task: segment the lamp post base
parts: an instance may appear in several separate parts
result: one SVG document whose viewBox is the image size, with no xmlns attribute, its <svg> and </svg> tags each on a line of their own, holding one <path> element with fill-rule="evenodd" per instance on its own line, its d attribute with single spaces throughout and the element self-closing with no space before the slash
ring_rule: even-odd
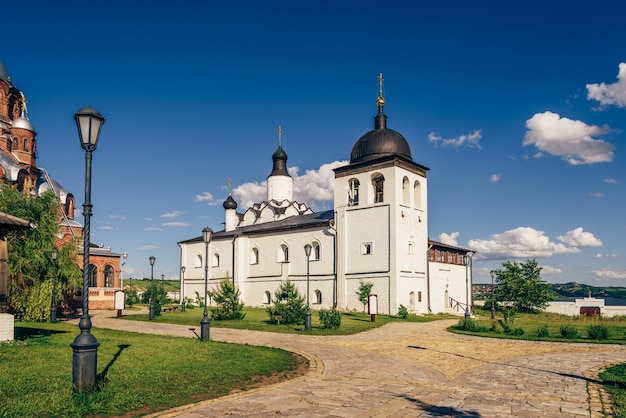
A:
<svg viewBox="0 0 626 418">
<path fill-rule="evenodd" d="M 309 307 L 308 306 L 305 315 L 305 330 L 307 331 L 311 331 L 311 312 Z"/>
<path fill-rule="evenodd" d="M 491 309 L 491 320 L 495 320 L 496 316 L 495 318 L 495 310 L 493 306 Z"/>
<path fill-rule="evenodd" d="M 466 309 L 465 314 L 464 312 L 464 316 L 466 319 L 470 318 L 471 315 L 469 309 L 470 308 Z"/>
<path fill-rule="evenodd" d="M 91 324 L 90 318 L 83 316 L 78 324 L 81 332 L 70 345 L 73 350 L 73 390 L 76 392 L 91 392 L 97 389 L 97 350 L 100 344 L 90 332 Z"/>
<path fill-rule="evenodd" d="M 57 311 L 56 306 L 55 308 L 51 308 L 50 315 L 50 322 L 52 323 L 56 323 L 57 321 Z"/>
<path fill-rule="evenodd" d="M 208 319 L 207 315 L 206 311 L 200 323 L 201 327 L 201 340 L 207 342 L 210 338 L 210 319 Z"/>
<path fill-rule="evenodd" d="M 186 310 L 186 303 L 184 299 L 181 304 L 182 305 L 181 310 L 183 312 L 187 311 Z"/>
<path fill-rule="evenodd" d="M 155 308 L 153 303 L 151 299 L 149 307 L 149 320 L 154 320 L 155 316 Z"/>
</svg>

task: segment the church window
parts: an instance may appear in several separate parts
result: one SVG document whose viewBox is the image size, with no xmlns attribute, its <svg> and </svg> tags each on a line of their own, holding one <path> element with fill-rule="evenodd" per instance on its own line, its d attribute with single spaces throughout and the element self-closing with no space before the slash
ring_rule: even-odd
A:
<svg viewBox="0 0 626 418">
<path fill-rule="evenodd" d="M 313 260 L 320 260 L 321 258 L 321 247 L 319 243 L 317 242 L 313 242 L 312 245 L 313 250 L 312 252 Z"/>
<path fill-rule="evenodd" d="M 408 253 L 409 255 L 413 255 L 414 253 L 414 247 L 412 242 L 409 242 L 408 245 Z"/>
<path fill-rule="evenodd" d="M 418 302 L 422 302 L 422 291 L 418 291 Z"/>
<path fill-rule="evenodd" d="M 348 205 L 349 206 L 357 206 L 359 203 L 359 188 L 360 182 L 356 179 L 351 179 L 349 182 Z"/>
<path fill-rule="evenodd" d="M 419 181 L 415 181 L 413 186 L 414 192 L 414 207 L 420 210 L 422 205 L 421 200 L 421 185 Z"/>
<path fill-rule="evenodd" d="M 253 247 L 251 253 L 251 264 L 258 264 L 259 262 L 259 251 L 257 247 Z"/>
<path fill-rule="evenodd" d="M 270 304 L 271 302 L 271 293 L 269 291 L 265 291 L 264 296 L 264 304 Z"/>
<path fill-rule="evenodd" d="M 282 244 L 279 249 L 278 254 L 278 262 L 286 263 L 289 262 L 289 249 L 287 245 L 283 244 Z"/>
<path fill-rule="evenodd" d="M 220 265 L 220 256 L 218 253 L 214 253 L 212 259 L 212 267 L 219 267 Z"/>
<path fill-rule="evenodd" d="M 24 139 L 24 151 L 28 151 L 28 140 L 26 139 Z"/>
<path fill-rule="evenodd" d="M 373 179 L 374 197 L 374 203 L 381 203 L 383 202 L 384 194 L 384 178 L 382 175 L 378 175 Z"/>
<path fill-rule="evenodd" d="M 315 304 L 321 305 L 322 303 L 322 293 L 320 290 L 316 289 L 315 292 Z"/>
<path fill-rule="evenodd" d="M 199 253 L 198 253 L 195 258 L 195 268 L 199 268 L 203 267 L 203 258 L 201 254 Z"/>
<path fill-rule="evenodd" d="M 373 250 L 371 242 L 361 243 L 361 254 L 364 255 L 368 255 L 372 254 L 372 250 Z"/>
<path fill-rule="evenodd" d="M 404 176 L 402 183 L 402 191 L 403 197 L 402 201 L 404 205 L 409 206 L 410 204 L 410 186 L 408 177 Z"/>
<path fill-rule="evenodd" d="M 97 287 L 97 280 L 98 270 L 96 266 L 90 263 L 89 268 L 88 275 L 88 279 L 89 287 Z"/>
<path fill-rule="evenodd" d="M 113 287 L 114 285 L 114 270 L 112 266 L 108 264 L 105 268 L 104 273 L 104 286 L 107 287 Z"/>
</svg>

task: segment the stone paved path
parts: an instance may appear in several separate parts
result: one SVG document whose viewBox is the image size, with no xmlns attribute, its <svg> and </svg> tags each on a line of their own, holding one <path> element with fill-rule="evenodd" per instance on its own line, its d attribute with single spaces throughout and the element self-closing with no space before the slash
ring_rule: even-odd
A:
<svg viewBox="0 0 626 418">
<path fill-rule="evenodd" d="M 304 355 L 311 361 L 310 372 L 303 377 L 266 387 L 181 407 L 151 415 L 157 417 L 197 418 L 202 417 L 371 417 L 601 417 L 601 407 L 597 395 L 597 383 L 591 370 L 607 364 L 626 361 L 626 346 L 613 345 L 575 344 L 501 340 L 458 335 L 444 331 L 456 320 L 446 320 L 427 323 L 393 323 L 358 335 L 330 337 L 280 334 L 215 328 L 211 329 L 211 340 L 278 347 Z M 120 320 L 96 313 L 93 318 L 93 326 L 138 332 L 194 337 L 187 326 Z M 592 399 L 588 394 L 587 383 L 592 383 Z"/>
</svg>

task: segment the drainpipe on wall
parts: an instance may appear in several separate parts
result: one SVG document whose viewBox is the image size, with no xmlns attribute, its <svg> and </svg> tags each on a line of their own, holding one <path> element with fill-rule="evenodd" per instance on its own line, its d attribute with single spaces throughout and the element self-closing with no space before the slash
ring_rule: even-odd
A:
<svg viewBox="0 0 626 418">
<path fill-rule="evenodd" d="M 432 244 L 428 246 L 426 257 L 426 262 L 427 260 L 426 267 L 427 289 L 427 307 L 428 313 L 432 313 L 431 304 L 430 280 L 429 255 L 430 249 L 432 248 Z"/>
</svg>

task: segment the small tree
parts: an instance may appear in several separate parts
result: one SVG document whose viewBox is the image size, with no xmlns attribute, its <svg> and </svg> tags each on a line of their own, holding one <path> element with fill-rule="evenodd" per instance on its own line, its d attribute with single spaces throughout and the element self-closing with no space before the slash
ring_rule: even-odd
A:
<svg viewBox="0 0 626 418">
<path fill-rule="evenodd" d="M 216 320 L 239 320 L 244 319 L 245 315 L 243 311 L 244 304 L 240 300 L 240 292 L 228 277 L 220 282 L 217 289 L 213 291 L 209 291 L 209 294 L 218 306 L 210 308 L 213 315 Z"/>
<path fill-rule="evenodd" d="M 274 294 L 273 306 L 267 307 L 267 312 L 271 323 L 294 324 L 303 323 L 306 310 L 304 298 L 293 283 L 288 279 L 282 282 Z"/>
<path fill-rule="evenodd" d="M 549 301 L 553 299 L 550 284 L 542 280 L 540 276 L 541 269 L 536 260 L 528 260 L 524 263 L 512 262 L 507 262 L 503 263 L 503 269 L 496 271 L 496 283 L 497 285 L 495 294 L 500 307 L 503 309 L 505 321 L 508 325 L 512 325 L 517 312 L 526 312 L 530 313 L 545 309 Z"/>
<path fill-rule="evenodd" d="M 365 306 L 367 305 L 369 296 L 374 285 L 373 282 L 365 282 L 362 280 L 360 280 L 358 289 L 356 293 L 360 302 L 363 304 L 363 312 L 365 312 Z"/>
</svg>

